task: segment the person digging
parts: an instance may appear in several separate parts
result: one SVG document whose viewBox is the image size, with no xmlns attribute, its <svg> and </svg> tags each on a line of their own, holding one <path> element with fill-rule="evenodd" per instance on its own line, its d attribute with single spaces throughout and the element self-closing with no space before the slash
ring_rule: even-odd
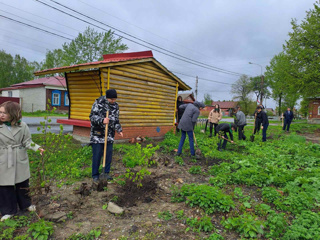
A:
<svg viewBox="0 0 320 240">
<path fill-rule="evenodd" d="M 222 123 L 217 126 L 217 131 L 219 135 L 220 141 L 218 144 L 218 150 L 220 151 L 225 150 L 228 141 L 228 137 L 227 134 L 228 132 L 231 140 L 230 142 L 233 143 L 233 134 L 232 132 L 237 130 L 237 126 L 235 124 L 231 123 Z M 222 144 L 222 139 L 224 139 L 223 143 Z"/>
<path fill-rule="evenodd" d="M 112 160 L 113 146 L 115 131 L 117 131 L 120 136 L 123 137 L 122 129 L 121 125 L 119 121 L 119 107 L 116 101 L 117 97 L 117 93 L 115 89 L 110 89 L 106 91 L 106 95 L 100 97 L 93 103 L 90 115 L 89 116 L 91 123 L 90 140 L 90 144 L 92 147 L 93 156 L 92 159 L 92 177 L 94 183 L 98 183 L 100 175 L 99 172 L 99 168 L 101 159 L 104 153 L 105 136 L 105 132 L 107 132 L 106 160 L 104 171 L 101 175 L 108 181 L 113 179 L 110 175 L 110 169 Z"/>
<path fill-rule="evenodd" d="M 179 123 L 178 127 L 181 131 L 181 137 L 178 148 L 177 156 L 179 156 L 182 154 L 182 150 L 186 137 L 188 134 L 190 147 L 191 157 L 196 158 L 200 158 L 200 156 L 196 155 L 194 148 L 194 135 L 193 131 L 199 115 L 200 114 L 200 110 L 204 108 L 205 107 L 204 103 L 203 103 L 196 101 L 192 104 L 185 104 L 180 106 L 179 109 L 184 110 L 184 112 Z"/>
</svg>

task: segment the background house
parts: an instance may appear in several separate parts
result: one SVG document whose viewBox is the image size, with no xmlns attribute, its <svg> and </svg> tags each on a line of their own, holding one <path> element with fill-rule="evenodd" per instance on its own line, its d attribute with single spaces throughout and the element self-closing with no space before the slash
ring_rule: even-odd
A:
<svg viewBox="0 0 320 240">
<path fill-rule="evenodd" d="M 320 97 L 316 98 L 314 98 L 310 100 L 309 105 L 309 110 L 308 123 L 320 123 Z"/>
<path fill-rule="evenodd" d="M 211 111 L 217 103 L 219 105 L 221 110 L 223 114 L 223 116 L 231 116 L 232 113 L 234 108 L 238 106 L 238 102 L 232 101 L 212 101 L 211 105 L 212 106 L 207 109 L 210 111 Z"/>
<path fill-rule="evenodd" d="M 49 77 L 47 78 L 41 78 L 33 80 L 12 85 L 9 87 L 0 89 L 2 93 L 2 97 L 9 97 L 20 98 L 20 103 L 23 111 L 28 112 L 43 111 L 47 110 L 48 98 L 51 101 L 50 108 L 56 107 L 57 111 L 67 112 L 69 108 L 69 101 L 65 78 L 61 77 Z"/>
<path fill-rule="evenodd" d="M 177 95 L 182 97 L 182 101 L 185 103 L 193 103 L 195 100 L 193 93 L 177 93 L 179 94 Z"/>
<path fill-rule="evenodd" d="M 81 64 L 72 66 L 68 66 L 40 71 L 34 74 L 39 75 L 58 73 L 65 73 L 66 80 L 70 99 L 69 119 L 59 119 L 58 122 L 60 123 L 73 125 L 73 136 L 90 136 L 90 123 L 89 116 L 92 105 L 96 99 L 105 94 L 107 89 L 116 89 L 118 94 L 117 100 L 120 110 L 120 119 L 123 129 L 124 138 L 131 138 L 140 135 L 150 137 L 160 137 L 173 128 L 175 121 L 176 102 L 177 96 L 179 90 L 188 90 L 192 89 L 180 79 L 168 70 L 159 62 L 154 58 L 151 51 L 140 52 L 113 54 L 104 55 L 102 61 Z M 120 138 L 116 133 L 116 139 Z"/>
</svg>

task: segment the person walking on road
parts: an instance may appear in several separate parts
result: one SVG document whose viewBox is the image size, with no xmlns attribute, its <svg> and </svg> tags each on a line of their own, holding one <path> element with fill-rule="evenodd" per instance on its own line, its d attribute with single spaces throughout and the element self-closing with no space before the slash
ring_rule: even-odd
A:
<svg viewBox="0 0 320 240">
<path fill-rule="evenodd" d="M 220 141 L 220 143 L 218 143 L 218 150 L 220 151 L 225 150 L 227 144 L 228 138 L 227 133 L 229 133 L 229 136 L 231 140 L 231 143 L 233 143 L 233 131 L 235 131 L 237 130 L 237 126 L 235 124 L 231 123 L 222 123 L 217 126 L 217 131 L 219 135 Z M 224 138 L 224 140 L 222 145 L 221 146 L 222 138 L 223 136 Z"/>
<path fill-rule="evenodd" d="M 123 137 L 122 129 L 121 125 L 119 121 L 119 107 L 116 101 L 117 97 L 117 93 L 115 89 L 110 89 L 106 91 L 106 95 L 99 98 L 94 102 L 89 117 L 91 122 L 90 141 L 92 148 L 93 155 L 92 160 L 92 177 L 94 182 L 98 182 L 99 178 L 99 171 L 100 161 L 103 155 L 104 151 L 105 137 L 105 133 L 106 125 L 108 125 L 107 145 L 106 152 L 106 159 L 105 172 L 107 175 L 107 180 L 111 180 L 113 179 L 109 174 L 112 160 L 113 146 L 115 131 L 117 131 L 120 136 Z M 107 119 L 107 112 L 109 112 L 109 115 Z"/>
<path fill-rule="evenodd" d="M 245 114 L 241 111 L 239 107 L 235 107 L 237 108 L 234 108 L 234 112 L 236 117 L 235 122 L 238 128 L 238 136 L 239 140 L 245 140 L 246 138 L 246 136 L 244 134 L 244 128 L 246 124 L 247 126 Z"/>
<path fill-rule="evenodd" d="M 268 117 L 266 113 L 267 112 L 262 111 L 262 107 L 260 106 L 257 107 L 257 111 L 260 115 L 261 117 L 261 121 L 262 127 L 261 125 L 262 133 L 262 142 L 265 142 L 266 140 L 266 134 L 269 124 Z"/>
<path fill-rule="evenodd" d="M 287 130 L 285 131 L 289 132 L 289 129 L 292 121 L 294 117 L 293 113 L 290 108 L 291 107 L 288 107 L 286 112 L 283 115 L 284 119 L 284 123 L 283 130 Z"/>
<path fill-rule="evenodd" d="M 218 104 L 216 104 L 214 109 L 210 111 L 208 118 L 208 120 L 210 124 L 210 133 L 209 137 L 212 137 L 213 124 L 214 126 L 214 135 L 215 137 L 217 133 L 216 128 L 218 124 L 222 117 L 222 113 L 220 108 Z"/>
<path fill-rule="evenodd" d="M 205 106 L 204 104 L 197 101 L 196 101 L 192 104 L 187 104 L 181 105 L 179 109 L 184 110 L 182 117 L 178 126 L 182 133 L 178 149 L 177 155 L 179 156 L 181 155 L 183 146 L 185 141 L 186 135 L 187 134 L 189 138 L 190 149 L 191 155 L 192 157 L 196 157 L 195 155 L 194 144 L 193 131 L 199 115 L 200 114 L 200 110 L 204 108 Z"/>
<path fill-rule="evenodd" d="M 30 171 L 29 160 L 27 152 L 27 148 L 36 151 L 40 151 L 41 156 L 45 150 L 32 141 L 29 129 L 26 123 L 21 121 L 22 116 L 21 113 L 21 106 L 17 103 L 8 101 L 0 104 L 0 211 L 2 216 L 1 221 L 11 218 L 15 214 L 17 213 L 18 205 L 20 210 L 36 211 L 36 206 L 31 204 L 31 198 L 29 194 L 29 185 Z"/>
</svg>

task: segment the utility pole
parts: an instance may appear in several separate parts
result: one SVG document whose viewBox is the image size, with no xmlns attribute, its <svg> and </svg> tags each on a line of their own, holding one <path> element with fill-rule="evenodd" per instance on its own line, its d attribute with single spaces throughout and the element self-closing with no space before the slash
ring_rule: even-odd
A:
<svg viewBox="0 0 320 240">
<path fill-rule="evenodd" d="M 261 92 L 260 99 L 260 103 L 262 106 L 263 99 L 263 95 L 264 95 L 263 91 L 264 83 L 264 75 L 261 74 Z"/>
<path fill-rule="evenodd" d="M 195 96 L 196 94 L 195 98 L 197 101 L 198 89 L 198 76 L 196 76 L 196 83 Z"/>
</svg>

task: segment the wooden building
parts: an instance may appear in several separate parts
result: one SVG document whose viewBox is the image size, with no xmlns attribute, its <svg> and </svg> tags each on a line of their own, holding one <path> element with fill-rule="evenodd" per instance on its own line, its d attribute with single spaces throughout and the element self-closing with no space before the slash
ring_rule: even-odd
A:
<svg viewBox="0 0 320 240">
<path fill-rule="evenodd" d="M 191 88 L 180 79 L 172 73 L 154 58 L 151 51 L 140 52 L 113 54 L 104 55 L 102 61 L 87 63 L 76 65 L 44 70 L 35 73 L 35 75 L 41 75 L 59 73 L 64 73 L 66 78 L 70 104 L 69 118 L 64 120 L 62 119 L 57 121 L 60 123 L 73 125 L 73 134 L 81 136 L 89 136 L 90 132 L 90 125 L 89 116 L 92 105 L 96 99 L 105 94 L 107 89 L 116 89 L 118 94 L 117 100 L 120 110 L 120 122 L 123 128 L 124 138 L 128 138 L 137 137 L 138 135 L 150 137 L 160 137 L 173 128 L 175 121 L 175 114 L 177 94 L 179 90 L 190 90 Z"/>
</svg>

